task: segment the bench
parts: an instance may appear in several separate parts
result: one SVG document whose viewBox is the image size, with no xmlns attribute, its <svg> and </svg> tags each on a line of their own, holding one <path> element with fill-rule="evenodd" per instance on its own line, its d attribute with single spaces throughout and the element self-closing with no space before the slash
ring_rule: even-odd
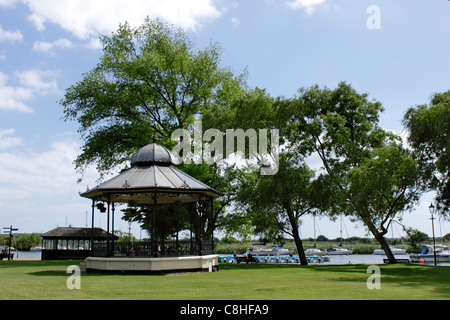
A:
<svg viewBox="0 0 450 320">
<path fill-rule="evenodd" d="M 396 263 L 410 263 L 410 260 L 408 259 L 395 259 L 396 261 Z M 387 259 L 383 259 L 383 262 L 387 264 L 388 262 L 389 264 L 389 260 Z"/>
<path fill-rule="evenodd" d="M 14 254 L 14 253 L 7 254 L 9 253 L 7 252 L 0 252 L 0 260 L 3 260 L 4 258 L 8 258 L 8 254 L 9 256 L 9 257 L 12 261 Z"/>
</svg>

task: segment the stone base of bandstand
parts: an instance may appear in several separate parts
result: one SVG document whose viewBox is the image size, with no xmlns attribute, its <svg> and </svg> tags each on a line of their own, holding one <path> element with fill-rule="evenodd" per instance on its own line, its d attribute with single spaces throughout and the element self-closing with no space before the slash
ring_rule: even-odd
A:
<svg viewBox="0 0 450 320">
<path fill-rule="evenodd" d="M 218 255 L 204 255 L 202 256 L 165 257 L 142 258 L 120 257 L 90 257 L 86 258 L 83 264 L 87 272 L 94 271 L 124 273 L 154 273 L 177 272 L 187 272 L 198 271 L 209 272 L 218 271 Z"/>
</svg>

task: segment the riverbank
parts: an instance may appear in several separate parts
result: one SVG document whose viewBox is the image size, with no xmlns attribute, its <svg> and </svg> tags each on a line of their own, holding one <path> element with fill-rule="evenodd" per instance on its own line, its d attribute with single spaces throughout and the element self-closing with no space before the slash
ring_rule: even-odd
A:
<svg viewBox="0 0 450 320">
<path fill-rule="evenodd" d="M 379 249 L 380 247 L 379 243 L 374 239 L 360 238 L 356 241 L 350 241 L 344 242 L 342 246 L 343 248 L 352 249 L 354 254 L 372 254 L 374 249 Z M 249 249 L 255 246 L 256 242 L 248 242 L 237 241 L 231 242 L 222 241 L 215 243 L 215 254 L 234 254 L 238 252 L 245 252 Z M 323 251 L 334 248 L 339 247 L 340 242 L 334 241 L 324 241 L 304 240 L 303 245 L 304 249 L 313 248 L 313 247 Z M 420 247 L 414 248 L 401 241 L 400 239 L 388 239 L 388 243 L 393 247 L 401 249 L 405 249 L 407 253 L 420 253 Z M 282 244 L 283 248 L 289 249 L 292 254 L 297 254 L 297 249 L 293 240 L 285 240 Z M 281 244 L 267 243 L 264 246 L 271 249 L 273 245 L 279 245 Z M 448 246 L 450 243 L 440 241 L 438 242 Z"/>
<path fill-rule="evenodd" d="M 14 254 L 13 258 L 14 262 L 15 260 L 20 261 L 34 261 L 41 260 L 41 252 L 39 251 L 16 251 Z M 5 260 L 7 260 L 6 257 Z"/>
<path fill-rule="evenodd" d="M 329 260 L 319 263 L 322 264 L 335 264 L 339 265 L 352 264 L 383 264 L 383 258 L 387 258 L 383 255 L 363 254 L 353 254 L 349 255 L 333 255 L 329 256 Z M 14 261 L 37 261 L 41 260 L 41 252 L 20 251 L 14 255 Z M 396 258 L 401 259 L 409 259 L 409 255 L 397 255 Z M 450 262 L 442 262 L 438 264 L 441 266 L 450 266 Z M 232 254 L 219 254 L 219 256 L 232 256 Z"/>
</svg>

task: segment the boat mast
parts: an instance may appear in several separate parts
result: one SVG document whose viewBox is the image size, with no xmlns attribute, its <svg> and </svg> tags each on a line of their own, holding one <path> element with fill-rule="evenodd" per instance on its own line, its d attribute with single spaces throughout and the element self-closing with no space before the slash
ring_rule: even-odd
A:
<svg viewBox="0 0 450 320">
<path fill-rule="evenodd" d="M 316 248 L 316 226 L 315 219 L 315 215 L 313 215 L 313 219 L 314 231 L 314 248 Z"/>
</svg>

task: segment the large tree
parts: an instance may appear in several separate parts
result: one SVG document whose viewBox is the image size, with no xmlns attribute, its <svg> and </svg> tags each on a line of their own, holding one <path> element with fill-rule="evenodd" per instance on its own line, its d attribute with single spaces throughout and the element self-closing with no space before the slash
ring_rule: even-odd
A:
<svg viewBox="0 0 450 320">
<path fill-rule="evenodd" d="M 411 152 L 403 147 L 399 142 L 391 141 L 373 150 L 368 157 L 363 158 L 359 166 L 352 168 L 348 174 L 347 196 L 350 200 L 348 205 L 344 206 L 348 214 L 356 213 L 386 251 L 387 244 L 383 237 L 388 233 L 388 229 L 395 219 L 401 219 L 401 213 L 410 210 L 419 200 L 422 193 L 421 182 L 421 172 Z M 390 256 L 390 262 L 394 262 Z"/>
<path fill-rule="evenodd" d="M 237 198 L 237 200 L 245 209 L 249 217 L 249 222 L 255 227 L 255 231 L 266 235 L 271 231 L 275 234 L 281 231 L 293 237 L 302 266 L 308 264 L 303 247 L 302 241 L 298 230 L 299 220 L 303 215 L 315 213 L 318 188 L 315 188 L 313 179 L 315 174 L 295 153 L 284 152 L 280 155 L 279 166 L 277 174 L 273 175 L 260 175 L 257 171 L 247 176 L 248 180 L 243 182 L 242 189 Z"/>
<path fill-rule="evenodd" d="M 301 153 L 319 155 L 324 169 L 320 177 L 328 183 L 326 195 L 330 198 L 323 200 L 328 206 L 327 211 L 333 215 L 342 213 L 353 216 L 364 222 L 367 227 L 383 248 L 390 262 L 394 263 L 395 259 L 384 237 L 391 220 L 417 198 L 415 181 L 402 184 L 409 174 L 407 170 L 396 171 L 396 180 L 383 180 L 372 172 L 371 165 L 382 174 L 392 173 L 394 168 L 380 166 L 384 164 L 377 160 L 383 158 L 394 163 L 395 149 L 388 148 L 387 142 L 395 140 L 395 136 L 378 127 L 379 116 L 383 109 L 380 102 L 368 100 L 368 94 L 360 94 L 347 83 L 341 82 L 335 90 L 316 86 L 306 89 L 301 89 L 298 96 L 290 101 L 282 111 L 291 131 L 288 135 L 288 141 Z M 411 158 L 405 158 L 402 166 L 415 166 L 409 162 Z M 410 197 L 405 194 L 411 191 Z M 374 193 L 375 189 L 380 193 Z"/>
<path fill-rule="evenodd" d="M 62 101 L 66 121 L 78 121 L 79 131 L 84 142 L 81 152 L 75 161 L 76 169 L 82 172 L 89 166 L 95 165 L 101 176 L 118 167 L 125 168 L 130 156 L 141 147 L 149 143 L 155 142 L 170 148 L 174 146 L 171 136 L 175 129 L 192 129 L 193 122 L 202 116 L 208 110 L 218 105 L 226 105 L 235 96 L 246 90 L 245 73 L 236 75 L 228 68 L 220 66 L 221 47 L 214 42 L 204 49 L 198 49 L 184 32 L 161 21 L 147 18 L 144 24 L 134 28 L 126 23 L 119 26 L 118 30 L 111 35 L 101 37 L 103 53 L 96 67 L 84 74 L 82 80 L 68 88 Z M 205 236 L 209 236 L 217 225 L 221 224 L 220 215 L 232 196 L 234 186 L 226 183 L 233 179 L 233 170 L 224 170 L 215 164 L 189 165 L 182 164 L 181 169 L 215 188 L 224 192 L 226 196 L 214 202 L 213 214 L 204 215 Z M 144 214 L 141 220 L 144 228 L 151 230 L 153 221 Z M 167 235 L 182 227 L 176 226 L 174 230 L 167 227 Z M 138 219 L 138 216 L 126 215 L 125 218 Z M 141 208 L 141 212 L 147 212 L 145 208 Z"/>
<path fill-rule="evenodd" d="M 147 19 L 144 24 L 135 28 L 126 23 L 111 35 L 102 37 L 103 53 L 97 66 L 92 70 L 84 74 L 82 80 L 66 90 L 65 96 L 61 101 L 65 114 L 64 120 L 77 120 L 80 126 L 79 131 L 84 141 L 82 152 L 75 161 L 76 167 L 82 171 L 89 165 L 95 164 L 100 173 L 105 173 L 115 166 L 128 160 L 130 155 L 145 144 L 155 142 L 171 147 L 175 143 L 170 140 L 173 130 L 180 128 L 189 128 L 195 119 L 214 104 L 226 103 L 229 96 L 240 91 L 244 84 L 244 75 L 235 75 L 228 69 L 220 66 L 221 49 L 218 44 L 212 44 L 203 50 L 197 49 L 184 32 L 158 20 Z"/>
<path fill-rule="evenodd" d="M 442 93 L 436 93 L 432 97 L 429 105 L 421 105 L 409 108 L 404 116 L 403 123 L 409 132 L 408 141 L 413 149 L 421 166 L 423 167 L 427 174 L 427 183 L 424 185 L 427 190 L 436 190 L 437 194 L 435 199 L 437 210 L 447 217 L 450 207 L 450 91 Z"/>
</svg>

